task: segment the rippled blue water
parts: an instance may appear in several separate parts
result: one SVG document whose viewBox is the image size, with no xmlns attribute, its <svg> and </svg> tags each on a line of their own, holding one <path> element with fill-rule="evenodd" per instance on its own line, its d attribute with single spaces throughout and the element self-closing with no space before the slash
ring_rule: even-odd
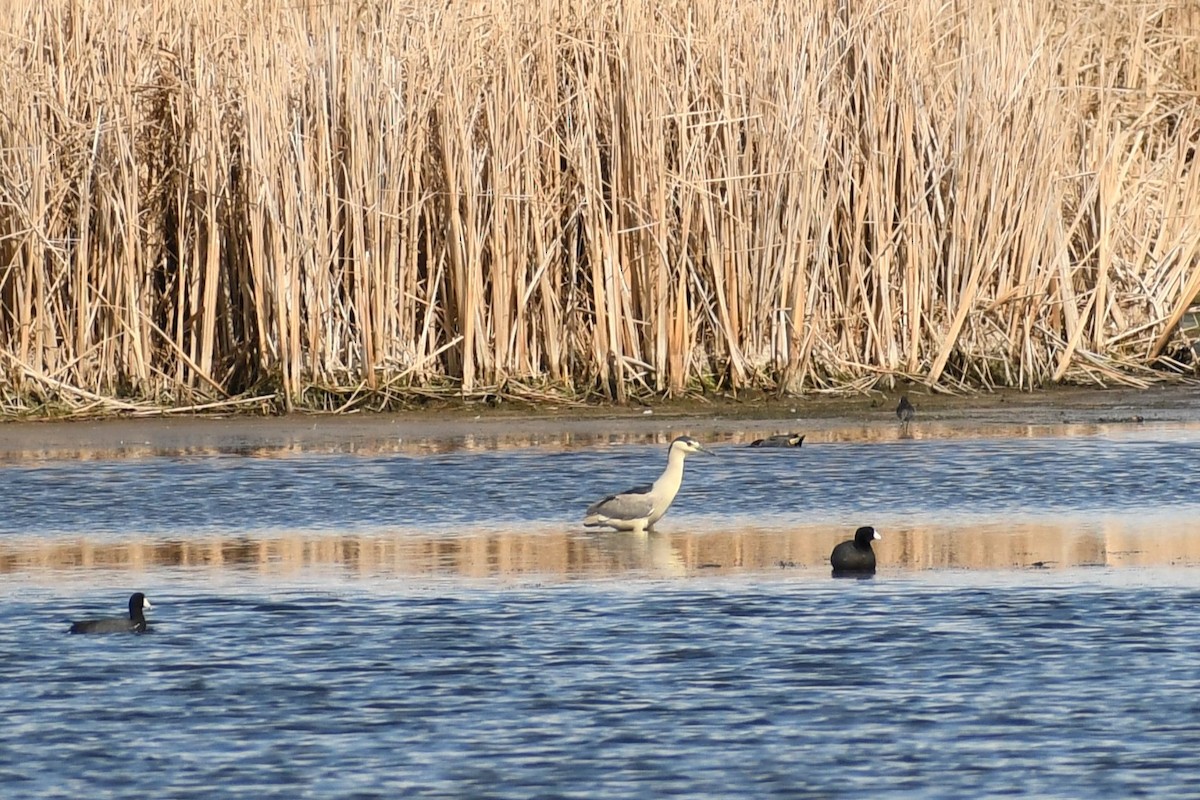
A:
<svg viewBox="0 0 1200 800">
<path fill-rule="evenodd" d="M 147 636 L 64 637 L 66 613 L 89 611 L 80 599 L 65 610 L 54 592 L 32 588 L 6 601 L 0 635 L 0 781 L 6 797 L 682 797 L 911 796 L 956 798 L 1011 794 L 1068 797 L 1193 796 L 1200 781 L 1199 589 L 1177 584 L 1129 586 L 1102 572 L 1082 577 L 1040 574 L 1013 583 L 922 580 L 801 582 L 737 580 L 577 584 L 499 589 L 454 583 L 413 588 L 373 585 L 214 591 L 197 582 L 157 575 L 147 589 L 158 602 L 156 630 Z"/>
<path fill-rule="evenodd" d="M 1195 569 L 893 572 L 869 581 L 836 581 L 787 571 L 716 578 L 483 581 L 317 574 L 294 579 L 216 568 L 150 567 L 100 575 L 85 569 L 0 577 L 0 798 L 278 797 L 646 798 L 651 797 L 1194 797 L 1200 782 L 1200 580 Z M 452 537 L 458 524 L 515 529 L 529 521 L 577 527 L 584 506 L 606 492 L 655 478 L 664 463 L 664 444 L 414 454 L 163 455 L 136 459 L 18 462 L 0 465 L 0 536 L 53 540 L 140 532 L 185 541 L 191 531 L 434 529 Z M 716 443 L 717 459 L 690 458 L 683 492 L 663 525 L 704 526 L 747 517 L 779 521 L 863 516 L 1002 519 L 1020 514 L 1200 513 L 1200 440 L 1193 431 L 1148 429 L 1118 436 L 832 444 L 765 453 Z M 134 588 L 151 596 L 151 635 L 66 636 L 70 619 L 119 612 Z"/>
<path fill-rule="evenodd" d="M 0 467 L 0 532 L 102 532 L 301 528 L 345 530 L 386 526 L 428 528 L 530 522 L 578 523 L 587 504 L 609 493 L 654 480 L 665 465 L 665 444 L 645 444 L 563 450 L 538 448 L 461 451 L 441 454 L 321 455 L 270 457 L 240 455 L 159 457 L 108 461 L 18 463 Z M 895 516 L 1043 513 L 1077 510 L 1200 509 L 1200 435 L 1193 431 L 1163 430 L 1113 437 L 939 440 L 811 445 L 797 450 L 767 451 L 717 444 L 717 458 L 689 457 L 685 482 L 669 520 L 710 517 L 841 517 L 866 511 Z"/>
</svg>

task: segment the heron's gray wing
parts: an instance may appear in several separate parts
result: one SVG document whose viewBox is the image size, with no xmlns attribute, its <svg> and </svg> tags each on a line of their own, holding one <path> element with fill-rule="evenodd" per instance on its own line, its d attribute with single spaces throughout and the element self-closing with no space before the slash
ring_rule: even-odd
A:
<svg viewBox="0 0 1200 800">
<path fill-rule="evenodd" d="M 593 504 L 587 509 L 586 514 L 591 515 L 598 514 L 611 519 L 632 520 L 648 516 L 653 509 L 653 501 L 649 495 L 653 488 L 651 484 L 630 489 L 620 493 L 608 496 Z"/>
</svg>

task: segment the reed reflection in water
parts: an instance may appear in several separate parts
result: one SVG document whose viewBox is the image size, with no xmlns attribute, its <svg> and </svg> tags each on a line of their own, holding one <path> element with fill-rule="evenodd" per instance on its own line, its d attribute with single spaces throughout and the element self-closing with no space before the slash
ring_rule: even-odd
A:
<svg viewBox="0 0 1200 800">
<path fill-rule="evenodd" d="M 144 537 L 126 539 L 90 538 L 50 541 L 7 539 L 0 546 L 0 574 L 64 572 L 64 578 L 80 570 L 140 571 L 176 567 L 258 573 L 264 576 L 288 576 L 333 570 L 350 576 L 459 576 L 469 578 L 520 576 L 554 579 L 691 576 L 789 569 L 800 575 L 825 575 L 830 549 L 850 532 L 826 524 L 783 528 L 741 526 L 644 535 L 545 530 L 465 530 L 449 536 L 406 531 L 343 534 L 292 531 L 249 536 L 208 534 L 184 539 Z M 1088 522 L 1044 520 L 1015 523 L 883 528 L 884 540 L 875 545 L 881 572 L 939 569 L 990 569 L 1083 567 L 1200 566 L 1200 534 L 1185 520 L 1163 516 L 1151 518 L 1115 517 Z"/>
</svg>

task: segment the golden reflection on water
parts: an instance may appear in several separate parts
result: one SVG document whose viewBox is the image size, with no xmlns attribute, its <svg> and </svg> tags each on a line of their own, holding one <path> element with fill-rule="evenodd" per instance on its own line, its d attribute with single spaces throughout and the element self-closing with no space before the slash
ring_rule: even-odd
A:
<svg viewBox="0 0 1200 800">
<path fill-rule="evenodd" d="M 329 570 L 352 576 L 433 576 L 471 578 L 520 577 L 575 579 L 694 577 L 792 569 L 799 574 L 825 575 L 831 548 L 849 535 L 828 525 L 781 528 L 732 527 L 728 529 L 664 532 L 645 535 L 552 530 L 498 531 L 460 531 L 451 535 L 403 531 L 344 534 L 293 532 L 254 536 L 202 535 L 187 539 L 135 538 L 127 541 L 85 538 L 55 541 L 10 541 L 0 544 L 0 574 L 76 575 L 83 570 L 147 571 L 162 568 L 241 571 L 282 578 Z M 1019 523 L 881 528 L 884 538 L 875 544 L 881 572 L 957 569 L 998 570 L 1092 566 L 1123 567 L 1200 566 L 1200 535 L 1185 521 L 1116 518 L 1075 523 L 1046 519 Z"/>
</svg>

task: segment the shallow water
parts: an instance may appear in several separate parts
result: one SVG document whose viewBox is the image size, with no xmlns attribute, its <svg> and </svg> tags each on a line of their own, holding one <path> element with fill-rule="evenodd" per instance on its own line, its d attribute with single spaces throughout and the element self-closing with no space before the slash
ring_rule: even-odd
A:
<svg viewBox="0 0 1200 800">
<path fill-rule="evenodd" d="M 1194 521 L 1200 514 L 1200 429 L 1126 428 L 1092 436 L 816 442 L 799 449 L 759 450 L 729 441 L 712 443 L 717 457 L 692 456 L 680 494 L 656 536 L 645 539 L 586 531 L 580 524 L 584 507 L 606 493 L 653 480 L 666 460 L 663 440 L 615 444 L 598 440 L 498 449 L 486 441 L 435 448 L 377 444 L 359 451 L 309 453 L 286 450 L 167 452 L 136 458 L 18 459 L 0 467 L 0 572 L 169 566 L 247 567 L 263 572 L 289 573 L 323 565 L 362 574 L 528 574 L 563 577 L 670 576 L 717 570 L 820 566 L 834 544 L 862 524 L 874 524 L 887 538 L 878 550 L 881 566 L 910 568 L 1200 564 L 1200 541 Z"/>
<path fill-rule="evenodd" d="M 718 458 L 691 457 L 684 489 L 656 535 L 588 533 L 579 524 L 583 506 L 603 493 L 655 478 L 665 457 L 663 442 L 583 440 L 498 449 L 485 442 L 447 447 L 374 446 L 350 452 L 245 451 L 8 460 L 0 469 L 0 781 L 4 797 L 736 797 L 1193 796 L 1200 779 L 1200 630 L 1199 431 L 1167 426 L 1116 429 L 1085 436 L 808 442 L 802 450 L 749 451 L 731 437 L 714 443 Z M 824 558 L 859 523 L 880 527 L 880 573 L 874 580 L 831 580 Z M 152 598 L 150 636 L 65 636 L 70 619 L 119 613 L 134 589 Z"/>
<path fill-rule="evenodd" d="M 22 460 L 0 466 L 5 491 L 0 496 L 0 535 L 83 533 L 90 535 L 210 531 L 407 529 L 451 533 L 462 528 L 512 530 L 530 526 L 566 528 L 577 525 L 587 504 L 607 493 L 654 480 L 665 464 L 664 442 L 464 450 L 426 453 L 403 450 L 311 454 L 265 451 L 93 460 Z M 1087 437 L 949 440 L 900 440 L 887 443 L 824 443 L 796 449 L 760 450 L 732 444 L 714 444 L 715 458 L 697 455 L 688 459 L 686 481 L 668 517 L 672 527 L 726 527 L 731 519 L 787 524 L 814 520 L 997 520 L 1077 513 L 1096 515 L 1200 509 L 1200 430 L 1161 428 Z"/>
</svg>

